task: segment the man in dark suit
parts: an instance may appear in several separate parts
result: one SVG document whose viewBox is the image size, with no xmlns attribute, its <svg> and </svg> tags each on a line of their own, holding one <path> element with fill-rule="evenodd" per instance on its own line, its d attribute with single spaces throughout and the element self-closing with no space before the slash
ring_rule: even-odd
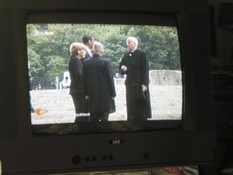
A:
<svg viewBox="0 0 233 175">
<path fill-rule="evenodd" d="M 95 41 L 93 37 L 89 35 L 84 35 L 83 38 L 83 43 L 85 46 L 86 54 L 84 60 L 92 57 L 93 55 L 93 49 L 94 43 Z"/>
<path fill-rule="evenodd" d="M 128 47 L 129 51 L 125 53 L 121 61 L 119 66 L 119 70 L 122 74 L 126 74 L 127 75 L 125 83 L 126 87 L 126 94 L 127 110 L 127 114 L 128 120 L 133 121 L 144 121 L 148 119 L 146 118 L 151 118 L 151 109 L 150 105 L 149 86 L 149 74 L 148 59 L 146 53 L 138 49 L 138 40 L 134 37 L 129 37 L 126 42 Z"/>
<path fill-rule="evenodd" d="M 116 95 L 112 69 L 110 62 L 106 59 L 101 56 L 105 53 L 104 52 L 103 45 L 97 42 L 95 42 L 94 47 L 94 54 L 92 58 L 85 61 L 84 60 L 83 69 L 83 77 L 84 93 L 89 100 L 90 106 L 90 110 L 91 116 L 90 121 L 108 121 L 109 113 L 113 112 L 115 111 L 115 107 L 114 98 Z"/>
</svg>

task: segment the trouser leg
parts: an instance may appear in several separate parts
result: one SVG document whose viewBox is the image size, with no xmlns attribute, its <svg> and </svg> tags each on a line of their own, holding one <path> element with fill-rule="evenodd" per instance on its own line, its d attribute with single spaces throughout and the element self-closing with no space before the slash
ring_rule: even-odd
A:
<svg viewBox="0 0 233 175">
<path fill-rule="evenodd" d="M 91 113 L 90 121 L 108 121 L 109 113 L 110 112 L 99 112 L 95 113 Z"/>
</svg>

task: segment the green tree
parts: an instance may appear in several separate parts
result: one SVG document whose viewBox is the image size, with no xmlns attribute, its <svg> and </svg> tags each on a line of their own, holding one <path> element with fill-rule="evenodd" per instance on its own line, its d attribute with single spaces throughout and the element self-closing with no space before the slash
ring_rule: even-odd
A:
<svg viewBox="0 0 233 175">
<path fill-rule="evenodd" d="M 69 49 L 71 43 L 76 41 L 81 42 L 84 34 L 88 34 L 94 37 L 96 41 L 100 42 L 104 45 L 105 51 L 105 57 L 111 61 L 114 73 L 118 71 L 119 63 L 123 55 L 127 51 L 126 40 L 128 36 L 135 36 L 139 41 L 139 48 L 147 53 L 149 60 L 149 69 L 181 70 L 180 59 L 180 55 L 177 31 L 175 27 L 168 27 L 133 25 L 112 25 L 98 24 L 94 25 L 82 24 L 28 24 L 27 27 L 28 55 L 28 62 L 29 60 L 31 74 L 34 80 L 35 87 L 36 86 L 41 83 L 42 88 L 55 88 L 54 80 L 56 76 L 62 78 L 63 72 L 68 70 L 68 64 L 70 56 Z"/>
</svg>

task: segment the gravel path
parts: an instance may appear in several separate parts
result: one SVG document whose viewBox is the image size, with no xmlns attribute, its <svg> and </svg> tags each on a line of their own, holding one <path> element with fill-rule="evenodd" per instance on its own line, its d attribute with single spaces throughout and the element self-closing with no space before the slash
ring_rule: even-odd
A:
<svg viewBox="0 0 233 175">
<path fill-rule="evenodd" d="M 74 123 L 74 107 L 72 99 L 69 93 L 69 89 L 57 89 L 59 90 L 53 89 L 55 90 L 35 90 L 31 91 L 32 101 L 35 108 L 40 108 L 47 111 L 41 115 L 32 114 L 32 124 L 69 123 Z M 176 120 L 181 118 L 182 104 L 182 86 L 164 85 L 151 85 L 150 88 L 151 102 L 151 106 L 152 110 L 153 120 L 159 120 L 163 119 Z M 110 120 L 126 120 L 126 110 L 125 91 L 125 87 L 124 83 L 116 82 L 117 97 L 115 98 L 116 108 L 116 112 L 110 115 Z"/>
</svg>

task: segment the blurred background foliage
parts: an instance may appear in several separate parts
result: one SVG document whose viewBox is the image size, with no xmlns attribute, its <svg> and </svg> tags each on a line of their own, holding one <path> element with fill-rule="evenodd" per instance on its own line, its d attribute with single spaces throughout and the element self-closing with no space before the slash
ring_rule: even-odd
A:
<svg viewBox="0 0 233 175">
<path fill-rule="evenodd" d="M 132 36 L 136 37 L 139 42 L 138 48 L 146 52 L 149 60 L 149 70 L 181 70 L 180 50 L 177 30 L 175 27 L 157 26 L 131 25 L 105 25 L 97 24 L 93 25 L 83 24 L 27 24 L 27 31 L 28 53 L 28 61 L 32 78 L 32 85 L 33 89 L 39 86 L 43 89 L 50 89 L 55 88 L 56 84 L 55 77 L 57 77 L 61 82 L 64 71 L 68 71 L 68 64 L 70 56 L 69 49 L 71 43 L 76 42 L 82 42 L 82 38 L 85 33 L 94 37 L 96 41 L 100 42 L 104 45 L 105 51 L 104 57 L 111 61 L 114 73 L 118 73 L 118 66 L 123 55 L 127 50 L 126 41 L 127 37 Z"/>
</svg>

